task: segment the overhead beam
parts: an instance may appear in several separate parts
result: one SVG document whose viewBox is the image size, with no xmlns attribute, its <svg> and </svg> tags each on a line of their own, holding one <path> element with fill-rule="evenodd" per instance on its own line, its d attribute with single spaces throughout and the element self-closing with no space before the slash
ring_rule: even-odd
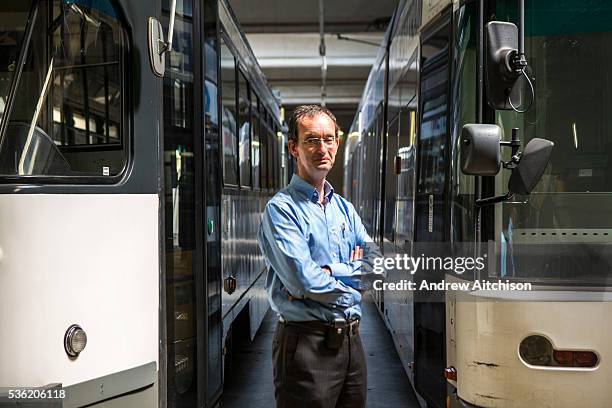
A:
<svg viewBox="0 0 612 408">
<path fill-rule="evenodd" d="M 249 34 L 247 38 L 262 68 L 296 68 L 321 67 L 321 57 L 319 50 L 321 39 L 320 34 L 310 33 L 304 34 L 288 34 L 284 35 L 268 34 Z M 350 66 L 363 67 L 368 67 L 373 65 L 378 49 L 368 44 L 341 40 L 332 34 L 325 34 L 325 48 L 328 67 L 346 67 Z M 358 33 L 350 36 L 354 38 L 369 42 L 379 43 L 382 38 L 382 33 Z"/>
<path fill-rule="evenodd" d="M 321 67 L 321 57 L 263 57 L 258 59 L 259 65 L 263 68 L 298 68 Z M 375 58 L 361 57 L 327 57 L 327 67 L 369 67 L 373 65 L 375 61 Z"/>
<path fill-rule="evenodd" d="M 321 94 L 320 81 L 308 83 L 299 82 L 294 84 L 285 82 L 271 84 L 275 90 L 279 90 L 283 104 L 318 103 L 322 103 Z M 326 89 L 326 104 L 358 104 L 363 90 L 363 82 L 358 82 L 354 83 L 328 82 Z"/>
</svg>

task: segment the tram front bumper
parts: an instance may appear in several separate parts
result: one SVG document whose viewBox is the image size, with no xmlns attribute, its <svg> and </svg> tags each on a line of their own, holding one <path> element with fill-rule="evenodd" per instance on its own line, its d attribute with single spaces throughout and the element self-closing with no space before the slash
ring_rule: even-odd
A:
<svg viewBox="0 0 612 408">
<path fill-rule="evenodd" d="M 447 408 L 481 408 L 476 405 L 471 404 L 461 399 L 456 392 L 448 393 Z"/>
</svg>

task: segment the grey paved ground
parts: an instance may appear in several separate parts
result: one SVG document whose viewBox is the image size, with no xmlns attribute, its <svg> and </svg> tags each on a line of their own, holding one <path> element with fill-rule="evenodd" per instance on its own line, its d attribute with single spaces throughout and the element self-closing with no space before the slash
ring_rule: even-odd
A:
<svg viewBox="0 0 612 408">
<path fill-rule="evenodd" d="M 368 370 L 368 408 L 419 407 L 414 394 L 397 355 L 391 338 L 373 303 L 368 301 L 363 304 L 363 318 L 360 330 L 367 358 Z M 276 322 L 274 314 L 269 311 L 256 337 L 253 342 L 247 341 L 236 351 L 232 373 L 226 375 L 222 408 L 274 408 L 272 373 L 271 344 Z"/>
</svg>

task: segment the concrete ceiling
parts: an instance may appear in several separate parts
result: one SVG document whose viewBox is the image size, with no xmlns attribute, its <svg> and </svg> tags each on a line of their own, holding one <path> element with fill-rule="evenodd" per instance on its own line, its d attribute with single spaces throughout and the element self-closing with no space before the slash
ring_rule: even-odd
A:
<svg viewBox="0 0 612 408">
<path fill-rule="evenodd" d="M 229 0 L 234 12 L 272 88 L 279 91 L 285 106 L 290 110 L 296 105 L 306 103 L 322 103 L 322 58 L 319 53 L 320 38 L 319 29 L 319 0 Z M 324 0 L 324 23 L 327 69 L 326 73 L 325 104 L 337 114 L 341 127 L 347 130 L 355 113 L 370 70 L 397 0 Z M 338 39 L 338 34 L 357 41 Z"/>
<path fill-rule="evenodd" d="M 230 0 L 231 5 L 245 33 L 257 32 L 262 33 L 280 33 L 319 32 L 319 0 Z M 397 2 L 396 0 L 324 0 L 326 31 L 332 33 L 380 32 L 386 29 L 388 21 Z"/>
</svg>

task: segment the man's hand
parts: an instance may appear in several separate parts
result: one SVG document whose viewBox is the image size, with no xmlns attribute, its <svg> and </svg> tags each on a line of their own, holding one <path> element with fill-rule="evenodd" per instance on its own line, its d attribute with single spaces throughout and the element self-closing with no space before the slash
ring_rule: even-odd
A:
<svg viewBox="0 0 612 408">
<path fill-rule="evenodd" d="M 364 254 L 364 248 L 359 247 L 361 246 L 356 246 L 351 252 L 350 262 L 356 261 L 363 258 Z M 366 290 L 359 290 L 359 291 L 362 295 L 366 293 L 368 291 Z"/>
<path fill-rule="evenodd" d="M 284 290 L 290 301 L 293 301 L 297 299 L 297 298 L 291 295 L 287 288 L 284 288 Z M 330 277 L 332 274 L 332 273 L 331 269 L 327 266 L 322 266 L 323 271 L 327 273 Z"/>
<path fill-rule="evenodd" d="M 356 261 L 364 257 L 364 249 L 359 246 L 355 246 L 355 247 L 351 252 L 350 258 L 350 262 Z"/>
</svg>

